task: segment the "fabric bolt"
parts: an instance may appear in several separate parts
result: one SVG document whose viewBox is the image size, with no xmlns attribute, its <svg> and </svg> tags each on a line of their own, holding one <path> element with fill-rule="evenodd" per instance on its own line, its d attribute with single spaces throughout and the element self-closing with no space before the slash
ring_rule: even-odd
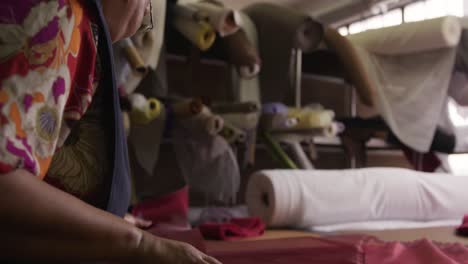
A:
<svg viewBox="0 0 468 264">
<path fill-rule="evenodd" d="M 466 212 L 466 201 L 468 197 L 465 186 L 468 182 L 468 178 L 439 173 L 424 173 L 411 170 L 395 168 L 368 168 L 356 170 L 277 170 L 258 172 L 251 177 L 247 187 L 246 196 L 247 205 L 252 216 L 257 216 L 263 219 L 269 227 L 288 227 L 312 229 L 321 226 L 373 221 L 418 222 L 423 226 L 432 221 L 459 220 Z"/>
<path fill-rule="evenodd" d="M 458 20 L 453 18 L 448 18 L 423 22 L 415 22 L 408 26 L 395 27 L 387 30 L 379 31 L 371 31 L 362 33 L 357 36 L 350 36 L 349 39 L 354 46 L 364 66 L 364 72 L 374 89 L 374 96 L 375 106 L 398 139 L 407 146 L 419 152 L 426 153 L 429 149 L 438 124 L 434 120 L 439 118 L 443 111 L 444 104 L 448 95 L 450 83 L 456 59 L 457 47 L 462 31 Z M 417 41 L 424 41 L 425 37 L 432 36 L 434 44 L 440 39 L 442 44 L 446 38 L 451 38 L 445 45 L 441 44 L 435 48 L 430 46 L 421 52 L 419 49 L 409 52 L 402 47 L 401 51 L 393 51 L 389 54 L 380 52 L 386 49 L 385 42 L 375 41 L 384 38 L 392 38 L 399 36 L 402 41 L 413 37 Z M 425 28 L 425 24 L 430 26 L 425 29 L 434 33 L 425 32 L 421 37 L 414 28 Z M 445 20 L 449 20 L 454 27 L 445 28 Z M 435 33 L 449 31 L 448 35 Z M 452 41 L 453 36 L 456 42 Z"/>
<path fill-rule="evenodd" d="M 231 147 L 228 143 L 222 136 L 210 134 L 203 126 L 201 130 L 199 124 L 201 120 L 190 120 L 176 120 L 172 131 L 172 137 L 174 144 L 174 148 L 178 164 L 182 174 L 187 181 L 192 190 L 204 194 L 205 198 L 212 202 L 222 202 L 226 204 L 230 204 L 236 200 L 240 185 L 240 171 L 237 159 Z"/>
<path fill-rule="evenodd" d="M 291 57 L 293 49 L 300 49 L 305 52 L 309 52 L 317 48 L 322 39 L 323 33 L 322 25 L 314 20 L 306 14 L 293 9 L 269 3 L 255 3 L 242 10 L 255 24 L 258 35 L 258 47 L 259 53 L 262 63 L 262 68 L 259 74 L 262 102 L 281 102 L 292 103 L 292 95 L 294 90 L 292 86 L 291 66 L 292 62 Z"/>
<path fill-rule="evenodd" d="M 206 223 L 199 226 L 199 228 L 205 239 L 224 240 L 235 240 L 244 238 L 253 237 L 259 236 L 263 234 L 265 230 L 265 225 L 260 218 L 233 218 L 226 222 L 218 223 Z"/>
<path fill-rule="evenodd" d="M 261 68 L 261 62 L 260 58 L 256 49 L 249 40 L 244 30 L 240 29 L 235 33 L 222 39 L 226 50 L 229 55 L 229 61 L 234 64 L 239 75 L 243 78 L 252 78 L 258 74 Z M 247 71 L 243 70 L 243 68 L 247 68 Z"/>
</svg>

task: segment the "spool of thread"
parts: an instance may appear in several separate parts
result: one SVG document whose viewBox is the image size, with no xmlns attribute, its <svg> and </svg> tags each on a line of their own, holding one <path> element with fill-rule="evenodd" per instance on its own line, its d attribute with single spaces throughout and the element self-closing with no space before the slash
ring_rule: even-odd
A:
<svg viewBox="0 0 468 264">
<path fill-rule="evenodd" d="M 206 51 L 213 45 L 216 38 L 216 33 L 211 25 L 204 21 L 200 21 L 198 22 L 192 19 L 189 19 L 184 17 L 176 16 L 173 21 L 174 26 L 177 30 L 202 51 Z"/>
<path fill-rule="evenodd" d="M 133 42 L 130 38 L 126 38 L 121 41 L 125 56 L 133 70 L 143 75 L 147 74 L 148 70 L 148 69 L 145 63 Z"/>
<path fill-rule="evenodd" d="M 162 109 L 162 104 L 158 100 L 154 98 L 146 99 L 143 95 L 139 94 L 133 94 L 129 96 L 129 100 L 132 106 L 132 109 L 130 114 L 130 118 L 133 123 L 140 125 L 146 125 L 160 116 Z"/>
<path fill-rule="evenodd" d="M 251 102 L 246 102 L 242 103 L 219 103 L 211 105 L 211 107 L 212 111 L 218 114 L 242 113 L 250 113 L 257 112 L 259 109 L 257 103 Z"/>
<path fill-rule="evenodd" d="M 220 131 L 220 135 L 224 138 L 225 138 L 228 143 L 245 143 L 247 140 L 247 134 L 243 131 L 225 121 L 223 129 Z"/>
<path fill-rule="evenodd" d="M 172 108 L 174 115 L 178 118 L 188 118 L 193 117 L 199 114 L 203 111 L 205 107 L 200 99 L 190 99 L 192 100 L 187 100 L 179 102 L 172 104 Z"/>
</svg>

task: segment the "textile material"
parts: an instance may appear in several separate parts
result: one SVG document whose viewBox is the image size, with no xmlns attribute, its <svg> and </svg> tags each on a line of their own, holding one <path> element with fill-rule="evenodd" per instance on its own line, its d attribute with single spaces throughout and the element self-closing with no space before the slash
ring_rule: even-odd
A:
<svg viewBox="0 0 468 264">
<path fill-rule="evenodd" d="M 465 187 L 468 183 L 468 177 L 458 177 L 447 174 L 422 173 L 410 170 L 393 168 L 370 168 L 357 170 L 313 170 L 309 171 L 283 170 L 263 171 L 252 176 L 247 187 L 246 201 L 252 215 L 261 217 L 270 227 L 281 227 L 312 228 L 319 226 L 360 222 L 371 221 L 408 221 L 426 223 L 431 221 L 450 220 L 459 220 L 466 212 L 466 202 L 468 195 Z"/>
<path fill-rule="evenodd" d="M 410 22 L 394 26 L 381 28 L 381 29 L 370 30 L 357 34 L 352 34 L 347 37 L 354 43 L 361 46 L 372 53 L 382 55 L 398 55 L 411 54 L 440 49 L 455 47 L 459 44 L 462 28 L 461 23 L 459 18 L 454 16 L 447 16 L 414 22 Z"/>
<path fill-rule="evenodd" d="M 347 236 L 332 236 L 324 238 L 316 238 L 308 237 L 239 242 L 235 243 L 226 243 L 213 249 L 205 246 L 197 230 L 181 232 L 166 232 L 163 237 L 188 243 L 215 257 L 224 264 L 268 264 L 272 263 L 283 264 L 295 263 L 299 264 L 304 263 L 351 264 L 400 264 L 433 263 L 441 264 L 468 263 L 468 248 L 458 243 L 437 243 L 425 239 L 412 242 L 385 242 L 373 237 L 361 235 Z"/>
<path fill-rule="evenodd" d="M 292 86 L 291 65 L 292 63 L 291 56 L 293 49 L 299 48 L 306 52 L 311 51 L 318 47 L 323 35 L 323 29 L 321 24 L 315 21 L 306 14 L 290 8 L 268 3 L 257 3 L 249 6 L 243 10 L 252 20 L 256 27 L 258 34 L 258 41 L 260 57 L 262 61 L 262 69 L 259 75 L 261 88 L 262 102 L 283 102 L 287 103 L 292 101 L 294 88 Z"/>
<path fill-rule="evenodd" d="M 3 2 L 0 17 L 0 72 L 1 87 L 0 92 L 0 134 L 0 173 L 5 173 L 17 168 L 23 168 L 42 179 L 46 174 L 55 151 L 68 135 L 73 123 L 79 120 L 89 106 L 97 84 L 95 80 L 95 68 L 97 53 L 93 31 L 91 27 L 90 14 L 86 13 L 79 0 L 68 1 L 31 1 L 26 4 L 18 1 Z"/>
<path fill-rule="evenodd" d="M 104 101 L 102 87 L 97 90 L 89 109 L 77 124 L 75 124 L 62 148 L 58 149 L 54 155 L 51 165 L 44 180 L 49 183 L 65 191 L 98 208 L 105 209 L 107 205 L 107 201 L 110 187 L 108 183 L 111 178 L 111 168 L 109 164 L 112 159 L 112 153 L 109 152 L 111 143 L 106 136 L 112 133 L 109 128 L 109 121 L 105 119 L 105 110 L 102 106 Z"/>
<path fill-rule="evenodd" d="M 251 237 L 259 236 L 263 234 L 265 230 L 265 225 L 260 218 L 234 218 L 227 222 L 221 223 L 206 223 L 198 226 L 205 239 L 224 240 L 233 240 Z"/>
<path fill-rule="evenodd" d="M 110 99 L 105 102 L 105 106 L 110 116 L 109 119 L 113 124 L 110 129 L 115 132 L 109 137 L 112 143 L 114 156 L 112 164 L 113 168 L 112 179 L 110 183 L 110 191 L 107 208 L 107 211 L 119 216 L 124 216 L 128 209 L 130 201 L 130 187 L 129 168 L 128 153 L 123 123 L 120 109 L 119 94 L 116 84 L 113 65 L 114 65 L 110 34 L 109 33 L 102 10 L 100 0 L 94 0 L 89 5 L 98 13 L 98 22 L 100 26 L 100 35 L 102 51 L 99 56 L 102 62 L 102 79 L 105 84 L 103 88 L 108 94 L 104 96 Z"/>
<path fill-rule="evenodd" d="M 464 217 L 462 225 L 457 229 L 457 233 L 462 236 L 467 236 L 468 238 L 468 215 L 464 215 L 466 216 Z"/>
<path fill-rule="evenodd" d="M 134 206 L 132 210 L 132 214 L 141 218 L 152 221 L 156 228 L 161 225 L 170 225 L 183 228 L 188 226 L 188 188 L 186 186 L 178 191 L 159 197 L 148 199 Z"/>
<path fill-rule="evenodd" d="M 366 42 L 358 41 L 351 37 L 351 41 L 355 46 L 364 65 L 365 73 L 375 91 L 375 106 L 398 139 L 406 145 L 420 152 L 424 153 L 429 150 L 437 125 L 437 120 L 441 116 L 448 93 L 456 56 L 456 47 L 449 47 L 405 54 L 384 55 L 367 48 Z M 402 34 L 402 38 L 408 37 Z"/>
<path fill-rule="evenodd" d="M 99 58 L 102 62 L 99 79 L 103 81 L 103 119 L 109 120 L 108 130 L 116 132 L 106 137 L 111 141 L 109 152 L 114 154 L 109 165 L 114 170 L 112 180 L 108 182 L 111 189 L 106 208 L 113 213 L 123 216 L 127 209 L 129 200 L 128 169 L 126 154 L 126 147 L 123 136 L 117 93 L 115 86 L 112 65 L 112 55 L 109 49 L 110 39 L 100 7 L 100 1 L 87 2 L 75 0 L 65 1 L 45 1 L 35 0 L 27 3 L 11 1 L 4 1 L 0 13 L 0 80 L 1 84 L 0 95 L 0 161 L 0 174 L 22 167 L 42 179 L 45 177 L 57 148 L 64 143 L 70 132 L 89 107 L 97 85 L 95 70 L 99 40 Z M 91 22 L 95 22 L 97 26 L 93 27 Z"/>
<path fill-rule="evenodd" d="M 376 239 L 371 239 L 363 245 L 363 250 L 365 253 L 365 263 L 394 264 L 432 263 L 443 264 L 464 263 L 468 263 L 468 248 L 461 244 L 447 244 L 432 242 L 426 239 L 406 243 L 396 242 L 392 242 L 388 243 L 380 241 Z"/>
</svg>

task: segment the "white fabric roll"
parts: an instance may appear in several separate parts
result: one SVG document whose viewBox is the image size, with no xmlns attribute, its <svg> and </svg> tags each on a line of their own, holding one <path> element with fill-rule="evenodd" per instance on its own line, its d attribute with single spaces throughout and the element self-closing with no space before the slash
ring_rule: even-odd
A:
<svg viewBox="0 0 468 264">
<path fill-rule="evenodd" d="M 347 37 L 355 44 L 358 45 L 375 54 L 388 55 L 394 55 L 420 52 L 456 46 L 460 40 L 462 28 L 459 18 L 448 16 L 429 20 L 407 23 L 401 25 L 368 31 Z"/>
<path fill-rule="evenodd" d="M 445 220 L 461 220 L 468 211 L 468 193 L 465 188 L 468 184 L 468 177 L 458 177 L 446 174 L 431 174 L 396 168 L 371 168 L 356 170 L 331 170 L 327 171 L 319 170 L 306 171 L 296 170 L 283 170 L 263 171 L 253 175 L 248 184 L 246 195 L 247 204 L 252 215 L 261 217 L 270 227 L 281 227 L 312 228 L 318 226 L 325 226 L 359 222 L 376 221 L 391 221 L 422 222 Z"/>
</svg>

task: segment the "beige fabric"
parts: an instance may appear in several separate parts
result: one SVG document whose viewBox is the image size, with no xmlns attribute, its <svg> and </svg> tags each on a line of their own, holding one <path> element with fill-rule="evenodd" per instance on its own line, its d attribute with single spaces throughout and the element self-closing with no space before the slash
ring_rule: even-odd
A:
<svg viewBox="0 0 468 264">
<path fill-rule="evenodd" d="M 249 6 L 243 10 L 252 20 L 257 28 L 259 44 L 260 58 L 262 61 L 262 69 L 260 73 L 260 78 L 262 98 L 264 102 L 269 102 L 273 101 L 286 102 L 288 98 L 292 99 L 293 89 L 291 83 L 290 67 L 291 65 L 291 53 L 294 48 L 300 48 L 304 51 L 309 51 L 315 49 L 321 41 L 323 30 L 321 25 L 305 14 L 289 8 L 277 5 L 266 3 L 259 3 Z"/>
<path fill-rule="evenodd" d="M 367 106 L 372 106 L 375 89 L 371 83 L 362 60 L 359 56 L 358 52 L 351 42 L 337 31 L 331 28 L 326 28 L 325 33 L 324 40 L 329 49 L 334 50 L 342 62 L 347 74 L 348 79 L 357 91 L 360 101 Z"/>
</svg>

